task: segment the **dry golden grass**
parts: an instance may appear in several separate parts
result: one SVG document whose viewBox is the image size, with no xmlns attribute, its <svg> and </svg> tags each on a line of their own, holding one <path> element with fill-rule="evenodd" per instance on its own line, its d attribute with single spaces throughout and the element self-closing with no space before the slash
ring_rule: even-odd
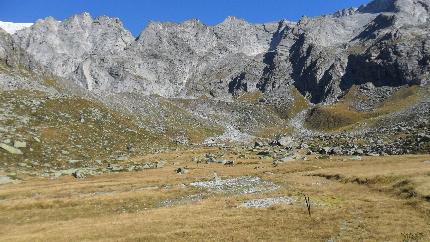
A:
<svg viewBox="0 0 430 242">
<path fill-rule="evenodd" d="M 299 113 L 303 110 L 309 108 L 309 101 L 294 87 L 292 87 L 291 90 L 291 94 L 294 99 L 294 102 L 291 108 L 290 109 L 289 116 L 292 117 L 293 117 Z"/>
<path fill-rule="evenodd" d="M 237 100 L 244 102 L 250 103 L 254 103 L 254 104 L 258 103 L 259 99 L 262 97 L 262 93 L 259 91 L 254 91 L 252 92 L 248 92 L 241 94 L 238 98 L 237 96 Z"/>
<path fill-rule="evenodd" d="M 370 116 L 367 114 L 358 112 L 353 110 L 346 105 L 342 103 L 338 103 L 331 106 L 318 106 L 311 110 L 310 114 L 306 121 L 306 127 L 317 130 L 334 130 L 342 128 L 354 124 L 363 120 Z"/>
<path fill-rule="evenodd" d="M 252 152 L 247 152 L 246 159 L 237 157 L 242 152 L 212 148 L 180 151 L 137 157 L 132 161 L 144 161 L 156 158 L 167 160 L 168 164 L 165 168 L 140 172 L 108 174 L 79 180 L 66 176 L 56 180 L 33 178 L 28 178 L 20 184 L 2 185 L 0 191 L 0 241 L 216 241 L 324 241 L 331 239 L 338 241 L 404 241 L 411 237 L 426 241 L 430 240 L 430 203 L 424 199 L 429 194 L 430 180 L 430 165 L 422 161 L 430 160 L 429 156 L 366 157 L 361 161 L 353 161 L 345 157 L 336 157 L 329 160 L 317 160 L 310 156 L 308 161 L 295 161 L 273 167 L 270 159 L 261 159 Z M 179 198 L 202 191 L 183 184 L 210 179 L 214 170 L 223 178 L 247 175 L 257 176 L 280 185 L 280 189 L 268 193 L 227 195 L 207 193 L 202 201 L 167 207 L 160 206 L 162 200 Z M 237 208 L 244 200 L 291 195 L 299 200 L 292 205 L 279 205 L 262 209 Z M 199 164 L 191 162 L 191 158 L 223 151 L 225 159 L 236 159 L 236 167 L 228 167 L 218 164 Z M 406 180 L 410 181 L 406 184 L 417 193 L 412 197 L 404 197 L 395 186 Z M 318 206 L 312 206 L 312 217 L 308 216 L 303 203 L 303 194 L 307 194 Z M 176 175 L 173 169 L 186 165 L 190 171 L 187 175 Z"/>
</svg>

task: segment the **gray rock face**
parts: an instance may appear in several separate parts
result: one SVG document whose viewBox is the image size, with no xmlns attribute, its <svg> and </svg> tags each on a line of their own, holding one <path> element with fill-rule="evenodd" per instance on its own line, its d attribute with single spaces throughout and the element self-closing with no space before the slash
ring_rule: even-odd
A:
<svg viewBox="0 0 430 242">
<path fill-rule="evenodd" d="M 34 73 L 43 72 L 43 68 L 42 65 L 32 58 L 32 56 L 23 49 L 20 48 L 17 43 L 9 33 L 0 28 L 0 63 L 4 63 L 6 65 L 12 68 L 16 68 L 25 67 L 32 70 Z"/>
<path fill-rule="evenodd" d="M 298 23 L 283 21 L 276 23 L 254 25 L 231 16 L 217 26 L 207 26 L 196 20 L 190 20 L 179 24 L 151 22 L 136 39 L 124 27 L 119 19 L 106 17 L 92 18 L 87 12 L 59 22 L 51 17 L 38 21 L 31 27 L 17 32 L 12 37 L 0 38 L 0 58 L 5 58 L 12 42 L 27 55 L 54 75 L 73 81 L 89 91 L 100 94 L 132 92 L 146 94 L 156 94 L 166 97 L 192 97 L 205 96 L 226 99 L 238 93 L 257 91 L 275 94 L 268 95 L 269 99 L 290 99 L 292 94 L 288 91 L 293 86 L 314 103 L 334 103 L 353 85 L 371 82 L 377 86 L 396 86 L 406 84 L 425 84 L 429 78 L 429 1 L 407 0 L 376 0 L 359 8 L 341 10 L 333 14 L 314 18 L 303 17 Z"/>
<path fill-rule="evenodd" d="M 246 63 L 269 49 L 273 33 L 276 29 L 276 24 L 253 25 L 233 17 L 227 18 L 223 23 L 212 27 L 206 26 L 196 20 L 187 21 L 181 24 L 151 22 L 135 41 L 119 20 L 106 17 L 101 17 L 94 19 L 88 14 L 84 13 L 59 22 L 50 17 L 38 21 L 30 28 L 20 31 L 13 36 L 15 42 L 40 63 L 47 67 L 54 75 L 75 81 L 88 90 L 95 92 L 136 92 L 148 94 L 158 94 L 162 96 L 170 97 L 201 91 L 212 92 L 213 96 L 223 88 L 227 94 L 229 88 L 228 84 Z M 223 86 L 219 86 L 208 87 L 207 83 L 215 84 L 223 81 Z"/>
<path fill-rule="evenodd" d="M 428 28 L 423 23 L 428 21 L 429 12 L 423 10 L 429 3 L 398 0 L 399 1 L 374 1 L 356 11 L 350 11 L 346 14 L 334 14 L 311 19 L 305 17 L 289 31 L 285 32 L 282 40 L 275 50 L 271 65 L 270 78 L 266 78 L 264 86 L 278 86 L 294 84 L 302 94 L 308 97 L 314 103 L 325 102 L 330 103 L 334 102 L 340 97 L 354 84 L 359 84 L 371 82 L 378 86 L 396 86 L 406 84 L 422 84 L 428 81 L 428 65 L 427 61 L 429 48 L 427 42 Z"/>
<path fill-rule="evenodd" d="M 17 32 L 13 37 L 16 43 L 37 61 L 47 68 L 53 74 L 57 76 L 73 80 L 80 84 L 87 89 L 91 91 L 97 87 L 102 90 L 110 86 L 115 79 L 112 76 L 112 69 L 120 63 L 113 63 L 112 58 L 116 59 L 124 53 L 124 49 L 134 41 L 133 36 L 127 31 L 123 27 L 119 20 L 106 17 L 100 17 L 94 20 L 88 13 L 74 16 L 62 22 L 57 21 L 51 17 L 37 21 L 32 27 Z"/>
</svg>

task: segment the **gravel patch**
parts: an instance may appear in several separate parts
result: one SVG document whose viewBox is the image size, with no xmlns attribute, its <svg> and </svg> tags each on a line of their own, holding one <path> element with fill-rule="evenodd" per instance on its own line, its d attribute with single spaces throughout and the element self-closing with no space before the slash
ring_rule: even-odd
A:
<svg viewBox="0 0 430 242">
<path fill-rule="evenodd" d="M 203 194 L 193 194 L 191 195 L 190 195 L 169 200 L 165 200 L 160 203 L 160 207 L 170 207 L 178 205 L 182 205 L 199 202 L 200 201 L 203 199 Z"/>
<path fill-rule="evenodd" d="M 275 190 L 279 188 L 279 186 L 269 181 L 265 181 L 258 177 L 245 176 L 241 177 L 227 179 L 218 179 L 211 181 L 203 181 L 191 183 L 190 185 L 196 187 L 209 189 L 210 191 L 218 193 L 229 193 L 244 194 L 248 194 L 262 192 L 267 192 Z"/>
<path fill-rule="evenodd" d="M 295 198 L 291 197 L 276 197 L 274 198 L 266 198 L 250 200 L 245 202 L 238 206 L 238 207 L 251 208 L 266 208 L 270 207 L 274 205 L 281 204 L 292 205 L 296 200 Z"/>
</svg>

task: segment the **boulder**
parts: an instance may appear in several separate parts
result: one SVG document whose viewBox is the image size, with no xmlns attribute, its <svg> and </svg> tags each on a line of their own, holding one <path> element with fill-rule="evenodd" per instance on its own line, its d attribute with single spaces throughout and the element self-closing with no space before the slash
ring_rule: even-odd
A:
<svg viewBox="0 0 430 242">
<path fill-rule="evenodd" d="M 304 150 L 309 149 L 309 145 L 305 143 L 302 143 L 300 146 L 301 149 L 306 149 Z"/>
<path fill-rule="evenodd" d="M 23 141 L 14 141 L 14 147 L 17 148 L 23 148 L 27 147 L 27 143 Z"/>
<path fill-rule="evenodd" d="M 23 153 L 22 151 L 17 148 L 13 147 L 3 143 L 0 144 L 0 148 L 1 148 L 12 154 L 22 155 Z"/>
<path fill-rule="evenodd" d="M 286 156 L 280 159 L 280 161 L 285 162 L 294 161 L 295 159 L 295 157 L 290 155 L 288 156 Z"/>
<path fill-rule="evenodd" d="M 258 141 L 255 141 L 254 146 L 255 148 L 259 147 L 263 147 L 267 145 L 264 141 L 260 140 L 256 140 Z"/>
<path fill-rule="evenodd" d="M 81 172 L 78 170 L 76 170 L 76 171 L 72 173 L 72 176 L 76 178 L 77 179 L 84 179 L 85 177 L 85 175 Z"/>
<path fill-rule="evenodd" d="M 332 150 L 332 148 L 330 147 L 324 147 L 320 149 L 319 153 L 325 155 L 331 154 Z"/>
<path fill-rule="evenodd" d="M 68 162 L 71 166 L 72 165 L 76 164 L 83 161 L 81 160 L 68 160 Z"/>
<path fill-rule="evenodd" d="M 11 177 L 6 176 L 0 176 L 0 185 L 11 183 L 14 181 L 10 178 Z"/>
<path fill-rule="evenodd" d="M 120 156 L 115 159 L 117 161 L 127 161 L 129 158 L 126 156 Z"/>
<path fill-rule="evenodd" d="M 364 153 L 365 152 L 361 149 L 356 149 L 354 153 L 356 155 L 363 155 Z"/>
<path fill-rule="evenodd" d="M 277 139 L 277 143 L 278 145 L 283 147 L 287 149 L 292 149 L 296 147 L 297 145 L 293 139 L 292 137 L 288 136 L 284 136 Z"/>
<path fill-rule="evenodd" d="M 190 171 L 189 170 L 183 167 L 179 167 L 181 168 L 178 168 L 174 171 L 178 174 L 186 174 Z"/>
<path fill-rule="evenodd" d="M 166 162 L 164 161 L 160 161 L 156 162 L 156 168 L 163 168 Z"/>
<path fill-rule="evenodd" d="M 165 161 L 157 161 L 155 162 L 149 162 L 145 163 L 142 167 L 144 169 L 152 169 L 163 168 L 165 164 Z"/>
<path fill-rule="evenodd" d="M 107 168 L 109 170 L 112 172 L 119 172 L 124 171 L 124 168 L 122 166 L 115 164 L 109 164 Z"/>
<path fill-rule="evenodd" d="M 216 162 L 215 157 L 213 154 L 209 153 L 205 155 L 206 161 L 207 163 L 211 163 Z"/>
<path fill-rule="evenodd" d="M 343 151 L 342 148 L 338 147 L 333 147 L 332 151 L 331 149 L 331 154 L 339 155 L 343 155 Z"/>
</svg>

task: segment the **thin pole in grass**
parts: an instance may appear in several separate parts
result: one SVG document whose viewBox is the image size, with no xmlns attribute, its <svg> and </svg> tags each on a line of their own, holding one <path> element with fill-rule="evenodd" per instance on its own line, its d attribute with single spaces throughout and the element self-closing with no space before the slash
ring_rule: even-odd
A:
<svg viewBox="0 0 430 242">
<path fill-rule="evenodd" d="M 310 197 L 305 195 L 304 194 L 306 206 L 308 211 L 309 216 L 311 217 L 311 208 Z"/>
</svg>

